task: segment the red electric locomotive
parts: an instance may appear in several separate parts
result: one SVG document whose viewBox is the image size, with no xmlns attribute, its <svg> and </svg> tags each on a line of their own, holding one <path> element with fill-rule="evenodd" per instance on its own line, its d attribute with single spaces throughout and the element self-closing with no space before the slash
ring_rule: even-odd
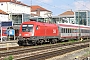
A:
<svg viewBox="0 0 90 60">
<path fill-rule="evenodd" d="M 58 28 L 57 24 L 52 24 L 39 22 L 33 21 L 29 21 L 22 23 L 20 27 L 19 35 L 19 39 L 18 44 L 21 45 L 25 45 L 36 44 L 34 45 L 39 44 L 41 44 L 45 42 L 48 42 L 55 43 L 59 40 L 60 34 L 59 33 L 59 29 L 58 31 L 59 27 Z"/>
</svg>

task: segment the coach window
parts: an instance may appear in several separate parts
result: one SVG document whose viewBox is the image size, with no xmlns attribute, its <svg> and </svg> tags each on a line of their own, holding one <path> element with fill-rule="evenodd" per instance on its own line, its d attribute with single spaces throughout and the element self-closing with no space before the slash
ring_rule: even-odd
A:
<svg viewBox="0 0 90 60">
<path fill-rule="evenodd" d="M 89 34 L 89 29 L 88 32 Z"/>
<path fill-rule="evenodd" d="M 67 33 L 69 33 L 69 29 L 67 27 Z"/>
<path fill-rule="evenodd" d="M 82 34 L 82 30 L 81 28 L 81 32 Z"/>
<path fill-rule="evenodd" d="M 70 34 L 70 30 L 69 28 L 69 32 Z"/>
<path fill-rule="evenodd" d="M 65 27 L 65 34 L 67 32 Z"/>
<path fill-rule="evenodd" d="M 67 32 L 67 27 L 66 29 L 66 34 Z"/>
<path fill-rule="evenodd" d="M 69 33 L 69 29 L 67 27 L 67 33 Z"/>
<path fill-rule="evenodd" d="M 76 33 L 76 29 L 74 29 L 74 33 Z"/>
<path fill-rule="evenodd" d="M 66 34 L 67 32 L 67 27 L 66 29 Z"/>
<path fill-rule="evenodd" d="M 64 33 L 64 28 L 62 28 L 62 33 Z"/>
<path fill-rule="evenodd" d="M 88 34 L 88 29 L 87 32 Z"/>
<path fill-rule="evenodd" d="M 74 29 L 74 33 L 76 33 L 76 29 Z"/>
<path fill-rule="evenodd" d="M 84 30 L 83 28 L 83 32 L 84 34 Z"/>
<path fill-rule="evenodd" d="M 74 30 L 73 28 L 73 32 L 74 34 Z"/>
<path fill-rule="evenodd" d="M 83 32 L 84 34 L 84 30 L 83 28 Z"/>
<path fill-rule="evenodd" d="M 85 33 L 87 33 L 87 30 L 85 30 Z"/>
<path fill-rule="evenodd" d="M 87 33 L 87 30 L 84 31 Z"/>
<path fill-rule="evenodd" d="M 63 33 L 67 33 L 65 31 L 65 28 L 62 29 L 64 30 Z"/>
<path fill-rule="evenodd" d="M 72 28 L 72 34 L 74 32 Z"/>
<path fill-rule="evenodd" d="M 67 34 L 68 32 L 68 27 L 67 29 Z"/>
<path fill-rule="evenodd" d="M 62 27 L 62 34 L 64 30 Z"/>
<path fill-rule="evenodd" d="M 73 33 L 73 29 L 71 29 L 71 33 Z"/>
<path fill-rule="evenodd" d="M 72 29 L 70 29 L 70 33 L 72 33 Z"/>
<path fill-rule="evenodd" d="M 88 29 L 87 32 L 88 34 Z"/>
<path fill-rule="evenodd" d="M 84 29 L 83 32 L 84 34 Z"/>
<path fill-rule="evenodd" d="M 1 35 L 1 31 L 0 29 L 0 33 Z"/>
<path fill-rule="evenodd" d="M 81 33 L 83 33 L 83 29 L 81 29 Z"/>
<path fill-rule="evenodd" d="M 63 32 L 64 34 L 64 30 L 65 30 L 63 27 Z"/>
<path fill-rule="evenodd" d="M 62 33 L 64 33 L 64 28 L 62 28 Z"/>
<path fill-rule="evenodd" d="M 68 33 L 70 33 L 70 29 L 68 27 Z"/>
<path fill-rule="evenodd" d="M 62 28 L 62 33 L 64 33 L 64 28 Z"/>
<path fill-rule="evenodd" d="M 87 30 L 84 31 L 87 33 Z"/>
<path fill-rule="evenodd" d="M 87 29 L 86 32 L 87 34 Z"/>
<path fill-rule="evenodd" d="M 61 34 L 63 30 L 62 29 L 64 28 L 61 28 Z"/>
</svg>

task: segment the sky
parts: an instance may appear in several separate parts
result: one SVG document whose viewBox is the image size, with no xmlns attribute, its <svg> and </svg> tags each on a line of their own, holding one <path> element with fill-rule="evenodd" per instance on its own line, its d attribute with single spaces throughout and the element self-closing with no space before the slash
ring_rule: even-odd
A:
<svg viewBox="0 0 90 60">
<path fill-rule="evenodd" d="M 20 1 L 30 6 L 33 5 L 38 5 L 44 8 L 53 12 L 52 14 L 54 15 L 58 15 L 63 13 L 64 12 L 68 11 L 69 10 L 75 11 L 80 10 L 90 10 L 90 0 L 17 0 Z"/>
</svg>

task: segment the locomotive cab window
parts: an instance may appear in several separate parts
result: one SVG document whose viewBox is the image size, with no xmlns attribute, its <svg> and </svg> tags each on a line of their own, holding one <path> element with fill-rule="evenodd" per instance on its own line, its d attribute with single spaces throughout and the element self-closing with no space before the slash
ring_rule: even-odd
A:
<svg viewBox="0 0 90 60">
<path fill-rule="evenodd" d="M 22 31 L 25 32 L 32 32 L 33 28 L 33 25 L 22 25 Z"/>
</svg>

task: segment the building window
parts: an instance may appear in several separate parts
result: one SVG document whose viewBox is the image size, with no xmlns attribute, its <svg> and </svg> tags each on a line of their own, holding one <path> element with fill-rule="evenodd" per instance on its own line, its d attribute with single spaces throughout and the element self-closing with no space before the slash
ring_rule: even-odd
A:
<svg viewBox="0 0 90 60">
<path fill-rule="evenodd" d="M 3 5 L 2 2 L 1 5 Z"/>
</svg>

